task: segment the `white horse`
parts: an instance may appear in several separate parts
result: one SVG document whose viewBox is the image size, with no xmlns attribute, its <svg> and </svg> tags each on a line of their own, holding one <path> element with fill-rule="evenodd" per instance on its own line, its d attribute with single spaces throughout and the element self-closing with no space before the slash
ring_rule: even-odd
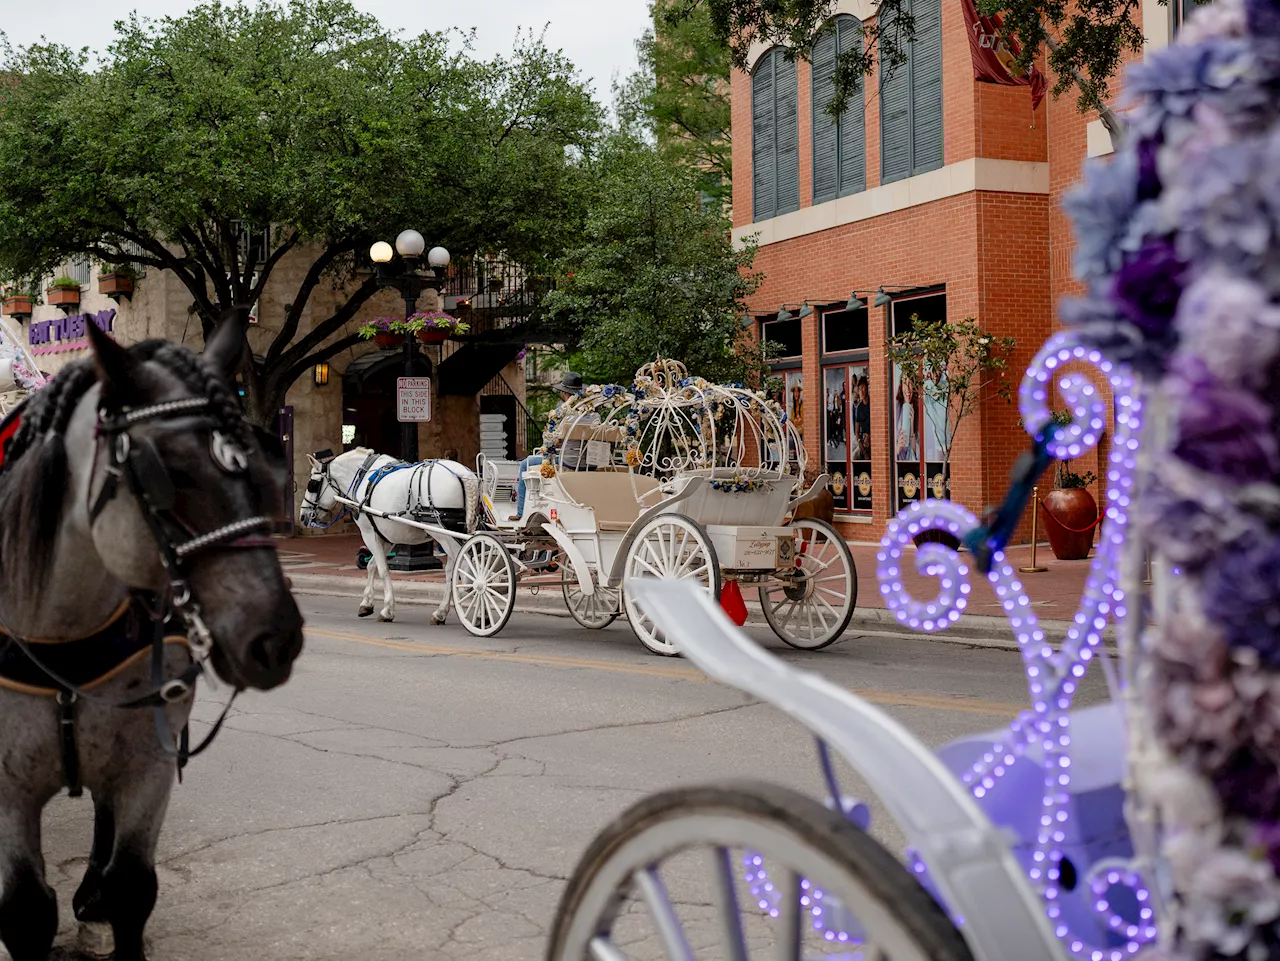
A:
<svg viewBox="0 0 1280 961">
<path fill-rule="evenodd" d="M 432 624 L 444 624 L 450 605 L 454 561 L 462 539 L 475 528 L 479 486 L 477 475 L 463 464 L 447 460 L 430 460 L 410 465 L 362 447 L 334 456 L 325 450 L 309 457 L 312 469 L 301 511 L 301 522 L 312 527 L 330 526 L 349 509 L 371 555 L 365 589 L 358 612 L 362 618 L 373 614 L 375 577 L 383 581 L 383 606 L 377 619 L 392 622 L 395 614 L 394 590 L 387 563 L 387 552 L 393 544 L 416 545 L 435 539 L 446 553 L 444 599 L 431 616 Z M 434 535 L 389 517 L 379 516 L 360 508 L 371 508 L 380 514 L 400 515 L 454 532 L 458 536 Z M 338 497 L 360 504 L 354 509 L 339 502 Z"/>
</svg>

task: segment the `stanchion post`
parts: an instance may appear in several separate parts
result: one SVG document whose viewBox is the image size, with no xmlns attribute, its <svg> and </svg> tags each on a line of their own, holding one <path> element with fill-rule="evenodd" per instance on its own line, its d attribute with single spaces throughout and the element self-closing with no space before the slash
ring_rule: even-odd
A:
<svg viewBox="0 0 1280 961">
<path fill-rule="evenodd" d="M 1030 566 L 1020 567 L 1019 571 L 1023 573 L 1036 573 L 1047 572 L 1048 567 L 1037 566 L 1038 522 L 1039 486 L 1033 488 L 1031 555 Z"/>
</svg>

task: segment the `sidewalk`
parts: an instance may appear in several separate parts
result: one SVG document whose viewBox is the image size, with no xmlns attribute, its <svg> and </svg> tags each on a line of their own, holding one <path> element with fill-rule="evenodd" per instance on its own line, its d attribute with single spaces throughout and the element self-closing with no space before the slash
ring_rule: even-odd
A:
<svg viewBox="0 0 1280 961">
<path fill-rule="evenodd" d="M 356 567 L 356 552 L 364 545 L 359 535 L 333 535 L 279 539 L 281 562 L 298 589 L 343 594 L 362 593 L 367 575 Z M 1021 581 L 1048 635 L 1064 635 L 1083 593 L 1091 561 L 1058 561 L 1046 544 L 1037 549 L 1037 565 L 1048 569 L 1045 573 L 1020 574 Z M 876 576 L 877 543 L 850 543 L 860 581 L 855 621 L 864 626 L 898 626 L 885 607 Z M 970 577 L 973 591 L 968 612 L 957 626 L 960 632 L 1012 638 L 1000 606 L 987 582 L 971 570 Z M 524 578 L 521 583 L 521 609 L 562 610 L 559 573 Z M 399 593 L 408 601 L 438 601 L 445 581 L 441 570 L 416 574 L 393 572 L 393 579 L 409 588 Z M 936 581 L 916 574 L 910 566 L 903 581 L 916 598 L 925 599 L 936 594 Z M 1018 546 L 1005 552 L 1016 568 L 1030 565 L 1030 546 Z M 747 589 L 744 593 L 752 607 L 756 591 Z"/>
</svg>

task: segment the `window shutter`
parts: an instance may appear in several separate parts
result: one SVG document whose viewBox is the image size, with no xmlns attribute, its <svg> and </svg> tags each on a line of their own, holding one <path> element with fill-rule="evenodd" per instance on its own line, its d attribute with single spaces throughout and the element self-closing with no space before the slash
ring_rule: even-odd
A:
<svg viewBox="0 0 1280 961">
<path fill-rule="evenodd" d="M 881 103 L 881 183 L 885 184 L 906 178 L 911 174 L 910 83 L 910 63 L 909 58 L 907 63 L 897 65 L 889 74 L 881 73 L 879 83 Z M 891 21 L 884 29 L 886 33 L 892 33 Z M 883 72 L 884 62 L 882 58 L 881 63 Z"/>
<path fill-rule="evenodd" d="M 776 214 L 799 210 L 798 104 L 797 75 L 795 62 L 786 58 L 779 47 L 774 52 L 774 79 L 776 158 Z"/>
<path fill-rule="evenodd" d="M 940 168 L 944 159 L 943 126 L 942 53 L 941 9 L 940 0 L 915 0 L 912 7 L 916 24 L 916 34 L 911 54 L 912 120 L 913 132 L 912 173 L 916 174 Z"/>
<path fill-rule="evenodd" d="M 752 168 L 753 190 L 753 220 L 760 221 L 774 216 L 776 209 L 774 79 L 774 52 L 770 51 L 760 58 L 752 77 Z"/>
<path fill-rule="evenodd" d="M 839 129 L 838 194 L 842 196 L 862 191 L 865 187 L 865 113 L 864 90 L 860 88 L 852 98 L 846 111 L 841 115 Z M 840 54 L 863 49 L 862 22 L 853 16 L 843 15 L 837 18 L 838 34 L 838 49 Z"/>
<path fill-rule="evenodd" d="M 834 29 L 829 33 L 824 33 L 815 41 L 811 54 L 812 80 L 812 108 L 813 200 L 815 204 L 835 199 L 838 193 L 838 181 L 840 161 L 839 146 L 839 131 L 835 120 L 826 109 L 834 94 L 834 74 L 836 63 L 837 35 Z"/>
</svg>

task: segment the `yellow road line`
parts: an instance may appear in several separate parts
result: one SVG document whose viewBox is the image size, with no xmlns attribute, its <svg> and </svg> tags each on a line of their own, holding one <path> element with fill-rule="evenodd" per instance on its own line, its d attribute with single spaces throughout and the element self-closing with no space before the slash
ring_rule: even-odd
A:
<svg viewBox="0 0 1280 961">
<path fill-rule="evenodd" d="M 451 656 L 520 663 L 551 667 L 584 669 L 639 676 L 661 677 L 707 683 L 711 680 L 699 670 L 667 663 L 639 664 L 588 658 L 520 652 L 496 651 L 427 642 L 407 642 L 348 632 L 308 627 L 305 632 L 312 636 L 352 643 L 357 643 L 426 656 Z M 869 689 L 852 689 L 854 693 L 873 703 L 891 706 L 913 707 L 993 717 L 1012 717 L 1028 706 L 1021 703 L 992 701 L 962 697 Z"/>
</svg>

